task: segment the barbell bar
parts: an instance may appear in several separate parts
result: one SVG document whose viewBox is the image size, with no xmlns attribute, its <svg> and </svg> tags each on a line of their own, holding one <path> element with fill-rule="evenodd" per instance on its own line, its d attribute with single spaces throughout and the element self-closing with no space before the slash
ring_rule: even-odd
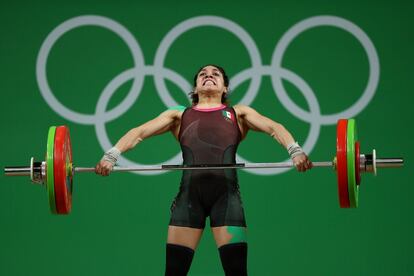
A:
<svg viewBox="0 0 414 276">
<path fill-rule="evenodd" d="M 96 171 L 94 167 L 74 167 L 72 161 L 72 151 L 69 130 L 68 126 L 51 126 L 48 132 L 46 160 L 39 162 L 31 158 L 29 166 L 22 166 L 4 167 L 5 176 L 29 176 L 33 183 L 45 185 L 47 189 L 51 212 L 55 214 L 70 214 L 72 203 L 73 177 L 76 173 Z M 356 130 L 356 123 L 354 119 L 339 119 L 337 126 L 337 148 L 336 155 L 332 161 L 313 162 L 313 167 L 330 167 L 337 171 L 339 204 L 341 208 L 358 208 L 359 186 L 361 180 L 360 175 L 367 172 L 376 174 L 378 168 L 393 168 L 402 167 L 404 162 L 403 158 L 377 158 L 375 149 L 369 154 L 360 154 L 360 143 L 357 139 Z M 202 170 L 225 169 L 255 169 L 278 168 L 289 168 L 294 166 L 293 162 L 278 162 L 276 163 L 247 163 L 225 164 L 163 165 L 148 165 L 124 167 L 115 166 L 112 172 L 152 171 L 173 170 Z"/>
<path fill-rule="evenodd" d="M 224 164 L 212 164 L 190 165 L 152 165 L 130 166 L 114 166 L 112 172 L 122 172 L 145 171 L 161 171 L 165 170 L 169 171 L 178 170 L 202 170 L 225 169 L 256 169 L 279 168 L 289 168 L 294 167 L 293 162 L 277 162 L 273 163 L 246 163 Z M 5 167 L 4 172 L 6 176 L 27 176 L 31 177 L 32 181 L 36 183 L 40 183 L 37 179 L 33 179 L 32 173 L 40 175 L 43 170 L 41 178 L 45 178 L 44 174 L 45 168 L 45 161 L 41 162 L 34 162 L 34 158 L 32 157 L 30 162 L 35 165 L 25 166 Z M 376 168 L 392 168 L 401 167 L 403 163 L 403 158 L 376 158 Z M 312 163 L 314 167 L 332 167 L 335 171 L 335 161 L 317 161 Z M 73 173 L 91 172 L 95 172 L 95 167 L 73 167 L 72 169 Z M 366 164 L 360 164 L 363 166 L 360 169 L 364 172 L 373 172 L 372 169 L 367 168 Z M 374 162 L 369 159 L 364 162 Z M 41 184 L 44 184 L 42 180 Z"/>
</svg>

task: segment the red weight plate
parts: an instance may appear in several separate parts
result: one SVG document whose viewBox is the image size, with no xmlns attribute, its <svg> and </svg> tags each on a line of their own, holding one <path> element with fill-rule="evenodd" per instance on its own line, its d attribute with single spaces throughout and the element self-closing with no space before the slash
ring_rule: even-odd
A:
<svg viewBox="0 0 414 276">
<path fill-rule="evenodd" d="M 72 203 L 73 180 L 72 161 L 72 152 L 70 136 L 69 128 L 65 127 L 67 129 L 67 133 L 65 142 L 65 146 L 64 150 L 66 153 L 66 160 L 65 164 L 66 176 L 67 179 L 66 184 L 66 190 L 68 198 L 68 205 L 69 203 L 68 209 L 67 207 L 69 213 L 71 211 Z"/>
<path fill-rule="evenodd" d="M 348 124 L 346 119 L 339 119 L 337 126 L 337 148 L 336 159 L 338 186 L 338 191 L 340 206 L 342 208 L 349 208 L 350 206 L 348 190 L 348 185 L 347 162 L 347 124 Z"/>
<path fill-rule="evenodd" d="M 58 214 L 67 214 L 70 212 L 72 203 L 72 174 L 71 172 L 72 156 L 70 138 L 69 133 L 69 129 L 65 126 L 60 126 L 56 128 L 54 151 L 54 169 L 55 191 L 55 195 L 57 211 Z"/>
<path fill-rule="evenodd" d="M 360 168 L 360 142 L 358 141 L 356 142 L 355 143 L 355 169 L 356 181 L 357 185 L 359 185 L 361 181 Z"/>
</svg>

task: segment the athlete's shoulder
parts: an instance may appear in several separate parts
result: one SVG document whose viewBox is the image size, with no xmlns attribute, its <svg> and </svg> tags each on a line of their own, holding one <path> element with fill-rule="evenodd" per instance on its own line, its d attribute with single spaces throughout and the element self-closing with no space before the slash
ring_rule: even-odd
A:
<svg viewBox="0 0 414 276">
<path fill-rule="evenodd" d="M 178 105 L 177 106 L 173 106 L 168 108 L 167 110 L 176 110 L 182 112 L 184 112 L 187 107 L 186 106 Z"/>
<path fill-rule="evenodd" d="M 183 106 L 179 105 L 181 106 L 174 106 L 169 108 L 162 113 L 161 112 L 161 116 L 164 116 L 169 117 L 175 119 L 179 119 L 183 116 L 182 115 L 187 108 L 188 107 Z"/>
<path fill-rule="evenodd" d="M 233 108 L 237 114 L 238 113 L 239 115 L 243 115 L 253 112 L 255 112 L 256 111 L 252 108 L 246 105 L 240 104 L 236 104 L 238 105 L 234 105 Z"/>
</svg>

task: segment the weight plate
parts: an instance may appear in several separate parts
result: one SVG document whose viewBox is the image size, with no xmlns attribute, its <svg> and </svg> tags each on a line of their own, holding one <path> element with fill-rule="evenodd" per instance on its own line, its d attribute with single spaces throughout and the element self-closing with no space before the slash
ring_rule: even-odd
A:
<svg viewBox="0 0 414 276">
<path fill-rule="evenodd" d="M 337 143 L 336 162 L 338 186 L 339 203 L 341 208 L 348 208 L 350 207 L 348 191 L 348 187 L 347 164 L 347 129 L 348 121 L 345 119 L 339 119 L 337 126 Z"/>
<path fill-rule="evenodd" d="M 55 188 L 56 208 L 58 214 L 67 214 L 71 211 L 72 189 L 72 179 L 71 166 L 72 160 L 70 138 L 69 133 L 69 129 L 65 126 L 58 126 L 56 130 L 54 146 L 54 172 Z"/>
<path fill-rule="evenodd" d="M 361 180 L 360 157 L 360 143 L 358 140 L 355 144 L 355 165 L 356 181 L 357 185 L 360 185 Z"/>
<path fill-rule="evenodd" d="M 56 128 L 54 125 L 49 128 L 47 141 L 46 162 L 46 185 L 48 193 L 49 204 L 51 212 L 54 214 L 58 213 L 57 212 L 56 207 L 55 197 L 54 186 L 54 144 Z"/>
<path fill-rule="evenodd" d="M 355 156 L 355 143 L 357 139 L 356 124 L 354 119 L 349 119 L 347 129 L 347 151 L 346 149 L 347 157 L 347 163 L 348 185 L 348 190 L 350 206 L 352 208 L 358 207 L 358 187 L 356 183 L 356 174 L 355 163 L 356 165 Z"/>
</svg>

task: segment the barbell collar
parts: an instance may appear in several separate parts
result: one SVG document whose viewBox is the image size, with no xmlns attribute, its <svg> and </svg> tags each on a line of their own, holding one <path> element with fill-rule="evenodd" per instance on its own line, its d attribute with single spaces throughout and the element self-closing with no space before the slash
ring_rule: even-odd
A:
<svg viewBox="0 0 414 276">
<path fill-rule="evenodd" d="M 46 176 L 46 162 L 42 161 L 42 162 L 35 162 L 33 156 L 30 160 L 30 166 L 24 166 L 6 167 L 4 168 L 4 172 L 5 176 L 29 176 L 32 182 L 35 183 L 39 184 L 43 184 L 44 180 Z"/>
</svg>

